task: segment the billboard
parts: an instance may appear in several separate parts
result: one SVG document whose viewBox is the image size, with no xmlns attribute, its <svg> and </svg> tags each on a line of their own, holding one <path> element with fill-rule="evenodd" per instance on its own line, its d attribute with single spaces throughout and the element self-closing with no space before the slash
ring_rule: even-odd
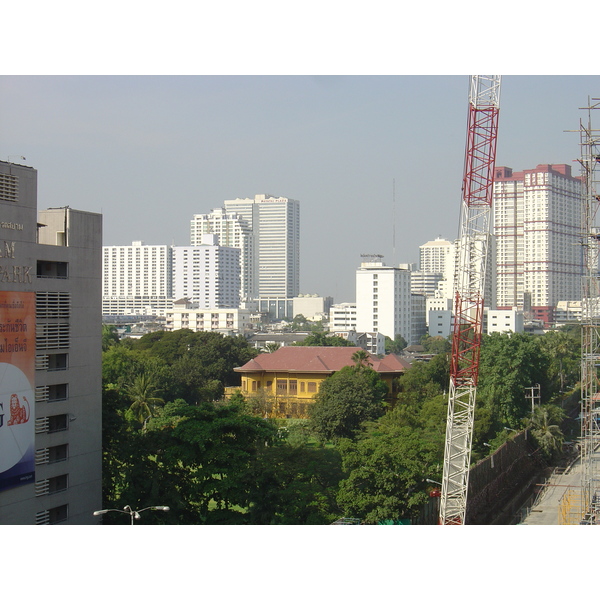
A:
<svg viewBox="0 0 600 600">
<path fill-rule="evenodd" d="M 35 393 L 35 292 L 23 292 L 0 291 L 0 492 L 6 489 L 34 482 L 35 478 Z"/>
</svg>

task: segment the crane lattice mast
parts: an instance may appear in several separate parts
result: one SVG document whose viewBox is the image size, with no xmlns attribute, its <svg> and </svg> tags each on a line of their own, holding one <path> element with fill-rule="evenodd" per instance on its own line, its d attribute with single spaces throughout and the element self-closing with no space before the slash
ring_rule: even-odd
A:
<svg viewBox="0 0 600 600">
<path fill-rule="evenodd" d="M 580 122 L 581 172 L 583 187 L 584 217 L 582 242 L 584 263 L 584 275 L 582 279 L 582 347 L 581 370 L 581 411 L 582 519 L 591 521 L 593 513 L 593 505 L 598 503 L 598 482 L 596 470 L 597 466 L 595 452 L 600 442 L 600 381 L 600 325 L 599 230 L 596 221 L 600 198 L 597 192 L 597 167 L 600 161 L 600 131 L 592 129 L 591 118 L 591 111 L 600 108 L 600 99 L 596 98 L 586 108 L 588 115 L 587 123 Z"/>
<path fill-rule="evenodd" d="M 455 299 L 448 409 L 440 513 L 440 524 L 465 524 L 469 471 L 482 330 L 485 280 L 489 241 L 499 107 L 500 76 L 471 76 L 469 99 L 469 108 L 459 236 L 458 259 L 455 274 Z"/>
</svg>

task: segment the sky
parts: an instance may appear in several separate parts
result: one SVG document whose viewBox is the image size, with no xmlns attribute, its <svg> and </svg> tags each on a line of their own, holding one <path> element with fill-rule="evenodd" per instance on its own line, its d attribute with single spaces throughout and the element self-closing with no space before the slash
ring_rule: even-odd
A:
<svg viewBox="0 0 600 600">
<path fill-rule="evenodd" d="M 268 194 L 299 200 L 301 209 L 300 293 L 333 296 L 335 302 L 355 300 L 355 274 L 364 254 L 381 254 L 386 265 L 418 262 L 419 246 L 439 236 L 453 240 L 458 231 L 468 103 L 469 75 L 169 75 L 0 75 L 0 159 L 24 163 L 38 170 L 38 208 L 65 206 L 103 214 L 103 245 L 128 245 L 136 239 L 148 244 L 188 245 L 191 216 L 222 207 L 225 200 Z M 523 170 L 544 163 L 570 163 L 578 174 L 579 138 L 577 131 L 590 97 L 600 97 L 600 76 L 502 75 L 496 164 Z"/>
</svg>

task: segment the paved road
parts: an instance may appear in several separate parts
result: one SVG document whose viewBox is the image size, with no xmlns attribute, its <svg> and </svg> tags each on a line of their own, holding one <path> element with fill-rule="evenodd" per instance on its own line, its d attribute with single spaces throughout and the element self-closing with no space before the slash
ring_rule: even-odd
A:
<svg viewBox="0 0 600 600">
<path fill-rule="evenodd" d="M 561 499 L 567 490 L 578 495 L 581 489 L 581 465 L 579 459 L 561 473 L 556 473 L 546 482 L 538 499 L 527 516 L 521 523 L 523 525 L 556 525 L 561 524 L 559 515 Z M 578 524 L 578 520 L 575 516 L 569 520 L 574 524 Z"/>
</svg>

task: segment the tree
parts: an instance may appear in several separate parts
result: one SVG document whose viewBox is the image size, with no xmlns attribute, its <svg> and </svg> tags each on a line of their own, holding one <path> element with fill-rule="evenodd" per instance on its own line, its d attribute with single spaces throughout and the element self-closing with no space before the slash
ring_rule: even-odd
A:
<svg viewBox="0 0 600 600">
<path fill-rule="evenodd" d="M 116 327 L 110 325 L 104 324 L 102 326 L 102 350 L 104 351 L 113 346 L 119 344 L 119 336 L 117 332 Z"/>
<path fill-rule="evenodd" d="M 516 429 L 530 410 L 530 403 L 526 395 L 526 389 L 540 383 L 543 399 L 548 399 L 551 387 L 548 374 L 550 359 L 541 349 L 539 339 L 527 334 L 506 334 L 495 333 L 483 337 L 480 358 L 480 373 L 478 387 L 478 402 L 490 410 L 498 429 L 505 425 Z"/>
<path fill-rule="evenodd" d="M 439 477 L 438 471 L 443 458 L 443 443 L 438 444 L 424 438 L 421 429 L 405 426 L 401 414 L 395 410 L 388 413 L 377 421 L 366 425 L 366 431 L 355 440 L 343 439 L 338 445 L 342 458 L 342 465 L 348 476 L 340 482 L 337 501 L 345 516 L 359 518 L 367 523 L 374 524 L 384 520 L 415 516 L 428 499 L 426 479 Z"/>
<path fill-rule="evenodd" d="M 354 438 L 364 421 L 376 419 L 384 413 L 384 399 L 387 394 L 387 386 L 373 369 L 346 366 L 327 379 L 323 381 L 315 398 L 314 404 L 309 407 L 309 415 L 316 433 L 323 439 L 334 440 L 345 437 Z"/>
<path fill-rule="evenodd" d="M 140 373 L 133 379 L 132 383 L 126 386 L 125 390 L 131 402 L 129 410 L 135 419 L 141 423 L 145 423 L 149 417 L 153 417 L 157 406 L 164 403 L 163 399 L 157 397 L 158 390 L 156 386 L 155 379 L 151 374 L 145 373 Z"/>
<path fill-rule="evenodd" d="M 323 332 L 313 332 L 307 336 L 304 340 L 296 342 L 294 345 L 299 346 L 345 346 L 349 347 L 354 346 L 354 344 L 336 335 L 329 335 Z"/>
<path fill-rule="evenodd" d="M 385 350 L 386 354 L 397 354 L 401 353 L 403 349 L 407 347 L 407 343 L 405 339 L 400 334 L 396 334 L 396 335 L 393 341 L 389 336 L 385 336 Z"/>
<path fill-rule="evenodd" d="M 532 416 L 524 421 L 530 429 L 531 433 L 546 458 L 551 458 L 557 454 L 562 450 L 562 444 L 564 440 L 564 436 L 561 430 L 560 425 L 564 417 L 564 411 L 556 406 L 550 405 L 544 405 L 540 406 L 536 406 Z"/>
<path fill-rule="evenodd" d="M 371 359 L 370 354 L 366 351 L 361 349 L 353 353 L 351 358 L 354 363 L 357 370 L 362 370 L 371 367 Z"/>
<path fill-rule="evenodd" d="M 579 375 L 580 359 L 580 338 L 576 338 L 568 332 L 563 330 L 558 330 L 545 333 L 541 340 L 541 345 L 543 350 L 548 354 L 552 361 L 550 368 L 552 374 L 558 378 L 558 387 L 562 393 L 566 385 L 567 381 L 572 384 L 576 383 Z"/>
<path fill-rule="evenodd" d="M 341 458 L 337 450 L 329 448 L 308 448 L 304 446 L 292 446 L 284 444 L 269 446 L 260 449 L 255 471 L 252 475 L 253 486 L 250 495 L 249 519 L 252 524 L 329 524 L 337 518 L 339 512 L 336 501 L 337 486 L 343 475 L 341 467 Z"/>
<path fill-rule="evenodd" d="M 430 336 L 426 335 L 421 340 L 421 344 L 424 348 L 427 353 L 434 354 L 441 354 L 450 352 L 451 348 L 451 343 L 448 338 L 445 338 L 441 336 Z"/>
</svg>

